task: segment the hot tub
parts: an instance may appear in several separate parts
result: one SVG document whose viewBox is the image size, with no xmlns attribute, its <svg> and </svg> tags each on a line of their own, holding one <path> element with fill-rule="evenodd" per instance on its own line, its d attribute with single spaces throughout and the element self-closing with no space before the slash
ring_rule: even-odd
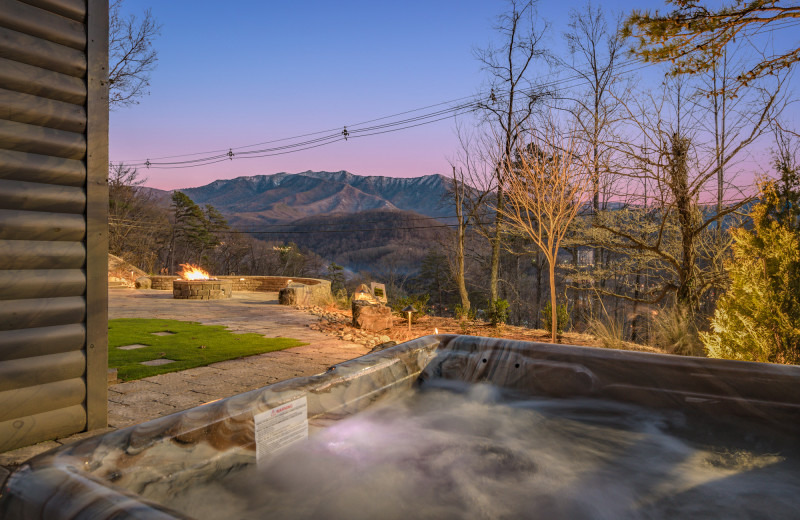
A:
<svg viewBox="0 0 800 520">
<path fill-rule="evenodd" d="M 481 518 L 534 516 L 557 518 L 671 518 L 738 517 L 791 518 L 800 510 L 800 457 L 796 451 L 800 425 L 800 367 L 684 357 L 449 335 L 425 337 L 337 365 L 317 376 L 289 380 L 149 422 L 68 445 L 31 459 L 10 477 L 0 497 L 0 519 L 243 518 L 311 518 Z M 238 509 L 230 489 L 251 486 L 256 481 L 269 489 Z M 507 446 L 496 446 L 491 433 L 515 431 Z M 468 436 L 468 450 L 440 435 L 444 432 Z M 358 479 L 327 494 L 326 490 L 346 475 Z M 441 393 L 460 395 L 468 404 L 443 399 Z M 390 415 L 393 403 L 400 403 L 402 420 Z M 433 392 L 434 400 L 416 403 L 417 396 Z M 267 499 L 274 496 L 285 502 L 281 511 Z M 523 427 L 507 425 L 517 417 L 526 417 Z M 286 488 L 293 482 L 300 487 L 298 496 Z M 398 459 L 384 459 L 383 454 L 396 450 Z M 428 414 L 424 420 L 414 419 L 419 409 Z M 486 407 L 503 395 L 496 408 Z M 299 470 L 301 461 L 313 470 Z M 373 476 L 372 465 L 384 472 Z M 516 499 L 518 510 L 507 510 Z M 628 424 L 620 433 L 616 423 Z M 474 414 L 480 421 L 465 422 Z"/>
</svg>

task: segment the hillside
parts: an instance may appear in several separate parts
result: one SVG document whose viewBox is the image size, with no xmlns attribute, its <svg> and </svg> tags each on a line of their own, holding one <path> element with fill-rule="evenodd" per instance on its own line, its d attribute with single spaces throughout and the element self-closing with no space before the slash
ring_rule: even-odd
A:
<svg viewBox="0 0 800 520">
<path fill-rule="evenodd" d="M 355 175 L 345 171 L 333 172 L 315 172 L 310 171 L 297 174 L 282 173 L 244 177 L 227 180 L 218 180 L 204 186 L 180 190 L 199 204 L 211 204 L 223 213 L 232 225 L 239 227 L 295 221 L 302 218 L 325 214 L 351 214 L 372 210 L 400 210 L 416 212 L 426 216 L 437 217 L 452 215 L 452 210 L 448 203 L 447 192 L 448 179 L 440 175 L 431 175 L 413 178 L 399 178 Z"/>
<path fill-rule="evenodd" d="M 304 218 L 287 224 L 269 228 L 269 232 L 254 234 L 259 238 L 284 242 L 292 242 L 312 250 L 323 257 L 356 271 L 361 270 L 377 271 L 390 270 L 401 273 L 417 270 L 420 261 L 429 249 L 438 248 L 448 229 L 435 219 L 411 212 L 381 209 L 355 213 L 338 213 Z"/>
</svg>

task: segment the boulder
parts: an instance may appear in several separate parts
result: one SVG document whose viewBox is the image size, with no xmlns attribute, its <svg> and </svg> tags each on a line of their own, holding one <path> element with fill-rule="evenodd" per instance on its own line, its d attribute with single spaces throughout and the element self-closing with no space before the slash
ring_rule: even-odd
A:
<svg viewBox="0 0 800 520">
<path fill-rule="evenodd" d="M 353 300 L 352 305 L 352 325 L 360 329 L 377 332 L 392 328 L 392 312 L 390 308 L 384 305 L 376 304 L 361 300 Z"/>
<path fill-rule="evenodd" d="M 144 276 L 136 278 L 135 283 L 135 288 L 140 289 L 151 289 L 152 284 L 151 279 L 147 276 Z"/>
<path fill-rule="evenodd" d="M 279 303 L 283 305 L 293 305 L 304 306 L 324 304 L 332 299 L 330 288 L 330 281 L 325 280 L 321 280 L 318 284 L 308 285 L 295 282 L 279 290 Z"/>
</svg>

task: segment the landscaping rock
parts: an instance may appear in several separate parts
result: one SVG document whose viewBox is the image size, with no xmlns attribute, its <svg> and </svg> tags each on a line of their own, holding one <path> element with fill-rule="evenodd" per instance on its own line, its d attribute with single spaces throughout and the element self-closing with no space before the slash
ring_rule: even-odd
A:
<svg viewBox="0 0 800 520">
<path fill-rule="evenodd" d="M 352 303 L 352 313 L 353 317 L 352 322 L 353 326 L 361 329 L 376 332 L 391 329 L 392 325 L 392 313 L 390 308 L 384 305 L 373 304 L 369 302 L 361 300 L 354 300 Z"/>
<path fill-rule="evenodd" d="M 330 282 L 326 280 L 322 280 L 319 284 L 307 285 L 299 283 L 292 283 L 279 291 L 279 303 L 285 305 L 308 306 L 327 301 L 331 299 Z"/>
<path fill-rule="evenodd" d="M 151 279 L 147 276 L 143 276 L 136 279 L 134 284 L 136 289 L 151 289 L 152 285 Z"/>
</svg>

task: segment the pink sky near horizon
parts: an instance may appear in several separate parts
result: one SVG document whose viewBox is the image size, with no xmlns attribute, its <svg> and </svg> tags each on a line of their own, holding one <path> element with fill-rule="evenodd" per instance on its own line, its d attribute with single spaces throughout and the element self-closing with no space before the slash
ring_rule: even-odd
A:
<svg viewBox="0 0 800 520">
<path fill-rule="evenodd" d="M 125 0 L 126 11 L 139 15 L 147 7 L 164 27 L 156 42 L 160 61 L 151 81 L 150 93 L 137 105 L 112 111 L 110 125 L 110 161 L 136 162 L 151 158 L 231 148 L 349 125 L 477 93 L 485 87 L 485 77 L 471 51 L 484 46 L 493 38 L 495 17 L 504 9 L 505 3 L 474 0 L 432 2 L 411 0 L 402 5 L 350 0 L 304 8 L 243 0 L 221 10 L 218 2 L 203 0 L 154 3 L 150 0 Z M 460 150 L 452 118 L 402 131 L 338 142 L 297 153 L 252 159 L 235 158 L 211 165 L 179 169 L 138 168 L 148 186 L 163 189 L 198 187 L 219 179 L 289 172 L 346 170 L 354 174 L 406 177 L 450 173 L 450 161 Z M 552 24 L 547 47 L 564 54 L 563 38 L 569 9 L 586 6 L 585 0 L 566 0 L 557 4 L 541 1 L 538 12 Z M 661 1 L 618 0 L 613 6 L 603 5 L 610 17 L 641 7 L 664 8 Z M 754 164 L 763 165 L 764 158 L 749 159 Z"/>
</svg>

